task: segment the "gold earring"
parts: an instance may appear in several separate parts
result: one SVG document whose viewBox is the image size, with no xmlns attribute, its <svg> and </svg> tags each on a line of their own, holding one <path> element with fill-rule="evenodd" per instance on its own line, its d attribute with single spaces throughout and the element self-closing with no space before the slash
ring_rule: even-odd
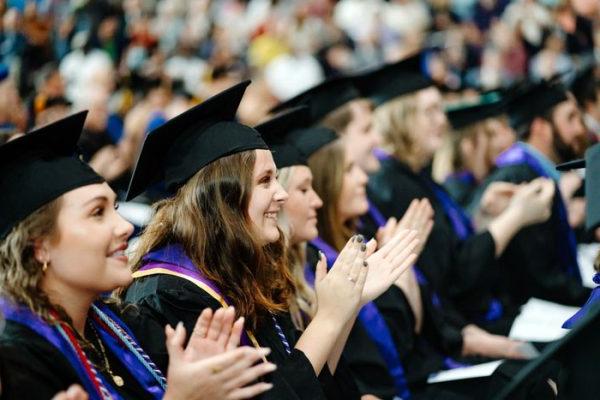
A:
<svg viewBox="0 0 600 400">
<path fill-rule="evenodd" d="M 46 261 L 44 261 L 42 268 L 42 272 L 45 273 L 47 271 L 48 267 L 48 262 Z"/>
</svg>

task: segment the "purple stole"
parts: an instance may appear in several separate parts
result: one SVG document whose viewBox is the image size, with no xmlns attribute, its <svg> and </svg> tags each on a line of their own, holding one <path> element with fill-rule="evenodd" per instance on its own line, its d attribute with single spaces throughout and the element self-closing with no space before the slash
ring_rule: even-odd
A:
<svg viewBox="0 0 600 400">
<path fill-rule="evenodd" d="M 358 318 L 369 336 L 376 345 L 388 368 L 388 371 L 394 383 L 396 390 L 396 395 L 405 400 L 410 399 L 410 393 L 401 361 L 390 331 L 385 320 L 373 302 L 369 302 L 363 306 L 359 312 Z M 326 256 L 328 268 L 332 267 L 339 254 L 339 253 L 320 238 L 310 241 L 310 244 L 322 251 Z M 305 265 L 305 276 L 308 282 L 314 287 L 315 275 L 310 265 Z"/>
<path fill-rule="evenodd" d="M 581 278 L 577 258 L 577 248 L 576 239 L 573 231 L 569 224 L 567 212 L 565 205 L 562 200 L 558 185 L 556 185 L 557 210 L 559 219 L 559 226 L 556 232 L 559 258 L 566 273 L 581 282 Z M 533 155 L 528 152 L 526 148 L 517 142 L 512 146 L 497 157 L 496 162 L 496 166 L 500 168 L 515 165 L 524 164 L 528 166 L 542 177 L 551 178 L 538 160 Z"/>
<path fill-rule="evenodd" d="M 171 244 L 149 253 L 144 256 L 142 261 L 143 265 L 139 270 L 133 273 L 133 279 L 151 275 L 163 274 L 174 276 L 184 279 L 194 284 L 200 289 L 208 294 L 220 303 L 225 308 L 229 306 L 230 302 L 226 297 L 222 295 L 220 289 L 198 269 L 187 255 L 180 244 Z M 260 347 L 253 334 L 249 331 L 245 331 L 242 335 L 241 340 L 241 345 Z"/>
<path fill-rule="evenodd" d="M 146 391 L 157 399 L 162 399 L 166 390 L 165 382 L 161 381 L 161 377 L 152 372 L 148 365 L 138 358 L 146 355 L 132 353 L 122 341 L 116 339 L 117 330 L 122 330 L 135 340 L 133 335 L 122 321 L 105 305 L 101 302 L 96 302 L 91 310 L 102 320 L 107 320 L 116 325 L 116 331 L 109 332 L 99 323 L 90 317 L 92 323 L 101 337 L 102 341 Z M 41 318 L 24 305 L 15 304 L 6 299 L 0 299 L 0 307 L 6 319 L 23 325 L 30 329 L 54 346 L 68 361 L 70 365 L 74 368 L 91 400 L 103 400 L 97 390 L 97 385 L 93 382 L 73 347 L 64 336 L 60 334 L 58 329 Z M 114 399 L 121 399 L 118 393 L 101 374 L 96 374 L 106 391 L 105 396 L 110 396 Z"/>
<path fill-rule="evenodd" d="M 593 289 L 591 295 L 583 306 L 571 317 L 563 323 L 562 328 L 567 329 L 572 329 L 574 325 L 588 313 L 592 307 L 596 305 L 600 300 L 600 286 L 598 286 Z M 596 273 L 593 279 L 596 284 L 600 285 L 600 273 Z"/>
</svg>

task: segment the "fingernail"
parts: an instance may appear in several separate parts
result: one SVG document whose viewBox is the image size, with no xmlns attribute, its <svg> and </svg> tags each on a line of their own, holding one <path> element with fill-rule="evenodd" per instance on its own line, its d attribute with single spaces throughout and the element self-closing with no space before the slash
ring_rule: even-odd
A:
<svg viewBox="0 0 600 400">
<path fill-rule="evenodd" d="M 356 240 L 360 243 L 364 241 L 364 239 L 363 235 L 360 234 L 356 236 Z"/>
<path fill-rule="evenodd" d="M 179 331 L 184 328 L 184 325 L 182 321 L 180 321 L 177 323 L 176 330 L 177 331 Z"/>
<path fill-rule="evenodd" d="M 263 386 L 266 390 L 269 390 L 273 388 L 273 384 L 269 383 L 264 383 Z"/>
<path fill-rule="evenodd" d="M 364 267 L 368 267 L 368 263 L 365 259 L 365 261 L 363 261 L 363 265 Z"/>
<path fill-rule="evenodd" d="M 271 350 L 270 348 L 260 348 L 259 352 L 260 352 L 261 355 L 266 355 L 270 354 Z"/>
<path fill-rule="evenodd" d="M 322 259 L 325 257 L 323 252 L 320 250 L 318 252 L 319 254 L 319 258 Z"/>
<path fill-rule="evenodd" d="M 362 252 L 366 251 L 366 244 L 362 243 L 364 244 L 361 244 L 361 251 L 364 251 Z"/>
<path fill-rule="evenodd" d="M 268 363 L 267 368 L 265 368 L 269 371 L 273 371 L 277 369 L 277 366 L 276 365 L 272 363 Z"/>
</svg>

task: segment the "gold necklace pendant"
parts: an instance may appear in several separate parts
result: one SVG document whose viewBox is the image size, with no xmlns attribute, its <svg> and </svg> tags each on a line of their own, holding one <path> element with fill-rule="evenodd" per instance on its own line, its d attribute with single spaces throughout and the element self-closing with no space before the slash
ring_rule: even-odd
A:
<svg viewBox="0 0 600 400">
<path fill-rule="evenodd" d="M 111 374 L 111 376 L 115 384 L 119 387 L 125 386 L 124 385 L 124 381 L 122 377 L 118 375 Z"/>
</svg>

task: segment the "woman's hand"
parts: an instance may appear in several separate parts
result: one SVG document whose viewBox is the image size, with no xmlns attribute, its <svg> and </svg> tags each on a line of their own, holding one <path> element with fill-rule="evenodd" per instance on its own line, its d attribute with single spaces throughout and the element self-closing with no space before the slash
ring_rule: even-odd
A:
<svg viewBox="0 0 600 400">
<path fill-rule="evenodd" d="M 266 362 L 256 363 L 271 351 L 265 348 L 257 349 L 249 347 L 240 347 L 212 357 L 198 360 L 196 350 L 190 348 L 190 344 L 185 348 L 183 347 L 186 335 L 185 329 L 180 322 L 175 330 L 169 326 L 166 327 L 166 345 L 169 356 L 169 362 L 167 378 L 168 389 L 164 396 L 164 400 L 175 400 L 184 399 L 194 400 L 198 399 L 233 400 L 252 398 L 272 388 L 272 384 L 262 382 L 254 383 L 258 378 L 275 370 L 276 365 Z"/>
<path fill-rule="evenodd" d="M 369 242 L 369 246 L 365 246 L 369 255 L 367 259 L 368 267 L 368 272 L 361 298 L 361 306 L 377 298 L 399 279 L 402 274 L 415 262 L 417 257 L 415 251 L 419 244 L 416 231 L 408 230 L 405 229 L 400 231 L 387 243 L 378 250 L 370 254 L 377 245 L 373 241 Z"/>
<path fill-rule="evenodd" d="M 493 182 L 487 187 L 482 196 L 480 203 L 480 212 L 487 217 L 494 217 L 499 215 L 508 207 L 515 192 L 519 189 L 519 185 L 507 182 Z"/>
<path fill-rule="evenodd" d="M 88 400 L 88 395 L 81 386 L 77 384 L 72 384 L 66 391 L 62 391 L 56 394 L 51 400 Z"/>
<path fill-rule="evenodd" d="M 552 204 L 555 192 L 555 184 L 550 178 L 538 178 L 518 188 L 510 202 L 508 212 L 515 210 L 521 227 L 543 222 L 550 217 Z"/>
<path fill-rule="evenodd" d="M 419 255 L 426 243 L 429 235 L 433 226 L 433 219 L 434 211 L 428 199 L 425 198 L 421 199 L 414 199 L 410 204 L 407 210 L 399 222 L 393 217 L 388 220 L 385 226 L 379 229 L 376 236 L 380 247 L 384 245 L 396 234 L 400 231 L 408 229 L 416 231 L 419 241 L 419 245 L 415 250 L 415 254 Z"/>
<path fill-rule="evenodd" d="M 243 329 L 244 322 L 244 318 L 240 317 L 234 324 L 235 312 L 234 307 L 229 307 L 219 309 L 214 312 L 208 308 L 203 310 L 198 318 L 189 341 L 187 350 L 195 360 L 199 360 L 220 354 L 238 347 Z"/>
<path fill-rule="evenodd" d="M 365 259 L 367 254 L 367 247 L 361 234 L 350 239 L 339 255 L 331 269 L 327 271 L 326 257 L 320 252 L 320 259 L 316 267 L 315 289 L 317 300 L 317 314 L 314 318 L 325 316 L 332 321 L 337 321 L 342 324 L 351 318 L 357 312 L 361 300 L 361 296 L 367 275 L 367 271 Z"/>
</svg>

